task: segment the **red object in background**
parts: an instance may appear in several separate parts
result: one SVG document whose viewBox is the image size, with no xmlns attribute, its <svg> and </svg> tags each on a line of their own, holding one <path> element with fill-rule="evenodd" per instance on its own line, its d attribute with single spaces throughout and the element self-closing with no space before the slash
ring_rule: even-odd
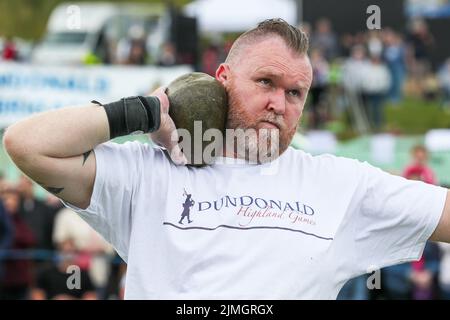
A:
<svg viewBox="0 0 450 320">
<path fill-rule="evenodd" d="M 4 46 L 3 51 L 2 58 L 5 60 L 16 60 L 17 58 L 17 52 L 16 47 L 14 43 L 10 41 L 7 41 Z"/>
<path fill-rule="evenodd" d="M 427 166 L 414 164 L 409 166 L 405 168 L 403 175 L 403 177 L 409 179 L 417 177 L 422 181 L 429 184 L 436 184 L 436 180 L 433 171 L 428 167 Z"/>
<path fill-rule="evenodd" d="M 218 48 L 214 46 L 209 46 L 204 52 L 202 58 L 202 71 L 205 73 L 210 75 L 214 77 L 215 75 L 216 70 L 220 63 L 220 55 L 219 50 Z"/>
<path fill-rule="evenodd" d="M 414 261 L 410 264 L 412 264 L 412 269 L 415 271 L 423 271 L 425 268 L 425 260 L 423 254 L 419 261 Z"/>
</svg>

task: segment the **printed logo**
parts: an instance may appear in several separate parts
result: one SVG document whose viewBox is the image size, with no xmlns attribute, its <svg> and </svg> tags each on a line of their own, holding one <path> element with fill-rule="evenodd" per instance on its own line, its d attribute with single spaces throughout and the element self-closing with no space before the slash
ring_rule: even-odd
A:
<svg viewBox="0 0 450 320">
<path fill-rule="evenodd" d="M 262 229 L 276 229 L 280 230 L 300 233 L 320 239 L 329 241 L 333 240 L 333 236 L 322 235 L 310 232 L 314 230 L 302 230 L 302 227 L 316 227 L 318 223 L 315 217 L 318 212 L 312 206 L 300 201 L 292 200 L 266 199 L 249 195 L 239 196 L 235 196 L 225 195 L 216 200 L 206 200 L 195 198 L 199 201 L 195 201 L 192 197 L 192 194 L 187 192 L 185 188 L 182 196 L 186 198 L 182 204 L 183 209 L 178 223 L 174 223 L 167 221 L 163 222 L 163 225 L 171 226 L 181 230 L 197 230 L 212 231 L 222 228 L 239 230 Z M 218 213 L 226 213 L 226 217 L 222 216 L 219 220 L 203 219 L 201 217 L 215 215 Z M 195 213 L 198 221 L 192 225 L 191 213 Z"/>
<path fill-rule="evenodd" d="M 192 198 L 192 195 L 187 193 L 185 188 L 184 191 L 183 196 L 186 197 L 185 201 L 182 205 L 183 209 L 180 220 L 178 223 L 183 225 L 183 221 L 186 217 L 187 219 L 189 224 L 190 223 L 194 222 L 190 219 L 190 208 L 194 206 L 195 202 Z"/>
<path fill-rule="evenodd" d="M 191 214 L 193 209 L 199 213 L 207 213 L 218 212 L 226 208 L 230 208 L 238 218 L 237 222 L 241 226 L 248 226 L 259 220 L 268 220 L 275 219 L 288 220 L 293 224 L 304 224 L 315 225 L 316 223 L 313 218 L 315 211 L 312 207 L 298 201 L 291 202 L 278 200 L 266 200 L 262 198 L 254 197 L 247 195 L 239 197 L 231 197 L 227 195 L 215 201 L 198 201 L 197 204 L 189 193 L 184 189 L 183 195 L 186 199 L 182 205 L 183 209 L 179 223 L 184 225 L 183 221 L 187 220 L 188 224 L 192 223 Z"/>
</svg>

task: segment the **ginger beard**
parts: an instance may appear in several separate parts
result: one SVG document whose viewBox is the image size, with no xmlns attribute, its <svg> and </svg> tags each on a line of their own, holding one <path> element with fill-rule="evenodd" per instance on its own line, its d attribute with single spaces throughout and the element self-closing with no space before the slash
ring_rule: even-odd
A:
<svg viewBox="0 0 450 320">
<path fill-rule="evenodd" d="M 231 151 L 239 158 L 249 160 L 253 162 L 262 163 L 273 161 L 288 148 L 296 131 L 298 126 L 298 121 L 296 126 L 292 128 L 288 128 L 282 116 L 268 111 L 264 114 L 256 117 L 248 112 L 245 103 L 236 91 L 234 85 L 228 86 L 228 96 L 229 106 L 227 122 L 227 130 L 231 130 L 241 129 L 247 132 L 252 131 L 256 132 L 256 136 L 249 134 L 245 136 L 249 137 L 245 141 L 244 145 L 236 145 L 236 140 L 230 141 L 226 140 L 226 149 Z M 263 122 L 269 122 L 274 124 L 279 128 L 262 128 Z"/>
</svg>

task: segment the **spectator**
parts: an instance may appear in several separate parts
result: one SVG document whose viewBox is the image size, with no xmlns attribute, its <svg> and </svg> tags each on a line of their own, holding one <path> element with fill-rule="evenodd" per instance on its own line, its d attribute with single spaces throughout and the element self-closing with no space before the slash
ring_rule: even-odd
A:
<svg viewBox="0 0 450 320">
<path fill-rule="evenodd" d="M 73 241 L 73 244 L 78 253 L 78 264 L 80 268 L 88 272 L 95 287 L 99 289 L 99 297 L 106 297 L 105 292 L 110 271 L 110 261 L 112 260 L 113 248 L 95 231 L 80 217 L 74 212 L 67 208 L 63 208 L 58 212 L 56 216 L 53 237 L 54 243 L 59 246 L 69 240 Z"/>
<path fill-rule="evenodd" d="M 78 253 L 75 247 L 73 240 L 68 239 L 58 245 L 59 255 L 57 265 L 53 265 L 41 271 L 37 278 L 36 285 L 32 291 L 32 299 L 35 300 L 96 300 L 96 294 L 90 278 L 87 272 L 81 269 L 77 269 L 77 263 Z M 73 284 L 73 287 L 69 287 L 69 284 Z M 75 278 L 79 275 L 79 279 Z M 68 277 L 76 277 L 70 279 Z"/>
<path fill-rule="evenodd" d="M 147 56 L 146 40 L 145 31 L 143 27 L 139 25 L 133 25 L 129 31 L 129 38 L 130 44 L 128 60 L 128 64 L 135 65 L 145 65 Z"/>
<path fill-rule="evenodd" d="M 354 45 L 354 40 L 352 35 L 348 33 L 346 33 L 342 35 L 341 40 L 341 53 L 343 57 L 347 57 L 351 55 L 351 51 Z"/>
<path fill-rule="evenodd" d="M 135 65 L 145 65 L 146 63 L 146 55 L 147 57 L 145 42 L 143 39 L 133 39 L 131 42 L 130 48 L 130 52 L 128 60 L 128 64 Z"/>
<path fill-rule="evenodd" d="M 212 76 L 215 76 L 215 74 L 217 67 L 220 63 L 220 52 L 218 47 L 214 45 L 209 45 L 205 51 L 203 52 L 202 61 L 202 72 L 206 73 Z"/>
<path fill-rule="evenodd" d="M 437 244 L 431 242 L 427 242 L 424 251 L 420 260 L 411 263 L 412 300 L 430 300 L 434 299 L 438 296 L 437 277 L 439 266 L 439 248 Z M 428 157 L 428 153 L 425 147 L 418 145 L 412 148 L 412 164 L 408 166 L 404 171 L 404 178 L 422 181 L 430 184 L 436 184 L 436 182 L 433 171 L 427 165 Z"/>
<path fill-rule="evenodd" d="M 123 299 L 125 294 L 123 286 L 125 285 L 125 279 L 124 275 L 127 269 L 127 265 L 117 253 L 115 253 L 111 266 L 111 271 L 108 278 L 107 293 L 107 299 L 114 300 Z"/>
<path fill-rule="evenodd" d="M 23 300 L 28 298 L 29 294 L 29 290 L 33 280 L 32 269 L 32 261 L 23 257 L 13 257 L 5 259 L 5 264 L 4 277 L 0 291 L 0 300 Z M 19 214 L 20 195 L 16 189 L 9 187 L 4 190 L 2 195 L 5 208 L 11 219 L 14 232 L 11 249 L 14 250 L 25 250 L 33 248 L 35 243 L 35 239 L 31 230 Z"/>
<path fill-rule="evenodd" d="M 115 56 L 115 62 L 118 64 L 124 65 L 128 63 L 128 57 L 129 59 L 131 45 L 129 39 L 125 37 L 119 40 L 116 47 Z"/>
<path fill-rule="evenodd" d="M 420 180 L 426 183 L 433 184 L 437 184 L 434 172 L 428 165 L 429 154 L 427 150 L 424 146 L 420 145 L 415 145 L 411 150 L 411 154 L 412 160 L 410 164 L 405 168 L 403 172 L 403 176 L 408 179 Z"/>
<path fill-rule="evenodd" d="M 3 51 L 2 56 L 3 60 L 10 61 L 14 61 L 18 60 L 18 52 L 15 44 L 12 38 L 11 37 L 7 37 L 6 40 L 3 45 Z"/>
<path fill-rule="evenodd" d="M 321 126 L 324 121 L 325 116 L 323 111 L 320 110 L 321 104 L 323 97 L 326 93 L 328 83 L 328 79 L 329 67 L 328 63 L 325 59 L 320 49 L 312 49 L 310 58 L 313 70 L 313 79 L 310 91 L 311 101 L 311 120 L 312 128 L 317 129 Z"/>
<path fill-rule="evenodd" d="M 315 31 L 312 35 L 311 40 L 311 49 L 315 48 L 320 49 L 323 53 L 328 62 L 333 59 L 337 56 L 338 52 L 338 44 L 337 37 L 332 30 L 331 22 L 327 18 L 322 18 L 317 21 Z"/>
<path fill-rule="evenodd" d="M 434 38 L 430 32 L 426 23 L 422 18 L 414 18 L 411 22 L 408 34 L 407 35 L 407 42 L 409 46 L 408 55 L 409 57 L 408 62 L 413 83 L 417 87 L 417 91 L 421 92 L 423 89 L 423 83 L 422 79 L 431 71 L 430 61 L 430 53 L 434 45 Z"/>
<path fill-rule="evenodd" d="M 355 45 L 351 50 L 351 56 L 344 62 L 343 69 L 343 85 L 345 89 L 351 92 L 362 93 L 362 85 L 364 78 L 366 74 L 365 70 L 366 70 L 369 62 L 366 57 L 366 52 L 364 47 L 360 45 Z"/>
<path fill-rule="evenodd" d="M 441 251 L 441 259 L 439 269 L 440 270 L 438 279 L 439 283 L 441 299 L 450 300 L 450 244 L 446 243 L 437 243 L 440 247 Z"/>
<path fill-rule="evenodd" d="M 369 56 L 374 57 L 381 57 L 381 56 L 383 52 L 384 46 L 380 36 L 380 32 L 376 31 L 370 31 L 368 34 L 367 45 Z"/>
<path fill-rule="evenodd" d="M 3 257 L 4 251 L 9 249 L 11 245 L 13 234 L 12 224 L 11 223 L 10 218 L 5 209 L 2 202 L 0 202 L 0 283 L 2 282 L 3 276 Z"/>
<path fill-rule="evenodd" d="M 364 71 L 364 75 L 362 78 L 362 87 L 364 104 L 368 118 L 374 130 L 377 131 L 381 129 L 384 121 L 384 99 L 390 87 L 391 83 L 390 73 L 386 66 L 382 61 L 380 56 L 375 54 L 371 56 L 371 60 Z"/>
<path fill-rule="evenodd" d="M 417 63 L 429 64 L 428 63 L 431 50 L 434 45 L 434 37 L 430 32 L 426 23 L 422 18 L 416 18 L 411 21 L 410 28 L 408 35 L 408 41 L 413 51 L 413 56 Z"/>
<path fill-rule="evenodd" d="M 161 49 L 161 51 L 157 64 L 160 66 L 172 66 L 176 64 L 177 63 L 176 58 L 176 51 L 175 47 L 172 43 L 168 42 L 164 43 Z"/>
<path fill-rule="evenodd" d="M 145 31 L 143 27 L 139 25 L 134 25 L 129 28 L 127 37 L 125 37 L 119 40 L 116 49 L 116 62 L 120 64 L 142 65 L 146 64 L 147 54 L 146 38 Z"/>
<path fill-rule="evenodd" d="M 48 206 L 43 202 L 35 198 L 33 185 L 32 181 L 25 176 L 21 176 L 19 180 L 18 187 L 22 198 L 20 210 L 20 215 L 31 229 L 36 238 L 36 249 L 47 250 L 53 250 L 52 234 L 53 230 L 54 218 L 56 213 L 56 209 Z"/>
<path fill-rule="evenodd" d="M 444 103 L 448 105 L 450 105 L 450 58 L 448 58 L 440 69 L 438 73 L 438 77 L 440 86 L 444 94 Z"/>
<path fill-rule="evenodd" d="M 411 275 L 412 289 L 412 300 L 432 300 L 438 297 L 437 277 L 439 269 L 439 262 L 440 258 L 439 253 L 439 248 L 437 244 L 432 242 L 427 242 L 422 256 L 420 260 L 411 263 L 412 267 Z"/>
<path fill-rule="evenodd" d="M 385 48 L 383 54 L 384 61 L 386 61 L 391 77 L 391 85 L 388 92 L 388 97 L 392 102 L 397 103 L 402 99 L 402 91 L 405 78 L 406 74 L 406 65 L 405 58 L 406 52 L 403 44 L 400 35 L 391 30 L 386 30 L 384 34 L 384 42 Z"/>
</svg>

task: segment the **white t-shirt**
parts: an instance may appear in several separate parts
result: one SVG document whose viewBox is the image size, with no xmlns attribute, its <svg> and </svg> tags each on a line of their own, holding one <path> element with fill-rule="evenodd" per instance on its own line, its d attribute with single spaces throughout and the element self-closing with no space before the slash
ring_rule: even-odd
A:
<svg viewBox="0 0 450 320">
<path fill-rule="evenodd" d="M 426 242 L 438 224 L 445 203 L 446 189 L 390 175 L 365 163 L 329 155 L 315 156 L 290 148 L 274 162 L 260 165 L 239 162 L 231 164 L 223 158 L 213 165 L 200 168 L 173 165 L 163 149 L 136 142 L 128 142 L 122 145 L 109 142 L 95 148 L 97 170 L 91 203 L 86 210 L 75 209 L 88 223 L 108 240 L 127 263 L 126 299 L 335 299 L 343 284 L 350 278 L 386 266 L 420 258 Z"/>
</svg>

